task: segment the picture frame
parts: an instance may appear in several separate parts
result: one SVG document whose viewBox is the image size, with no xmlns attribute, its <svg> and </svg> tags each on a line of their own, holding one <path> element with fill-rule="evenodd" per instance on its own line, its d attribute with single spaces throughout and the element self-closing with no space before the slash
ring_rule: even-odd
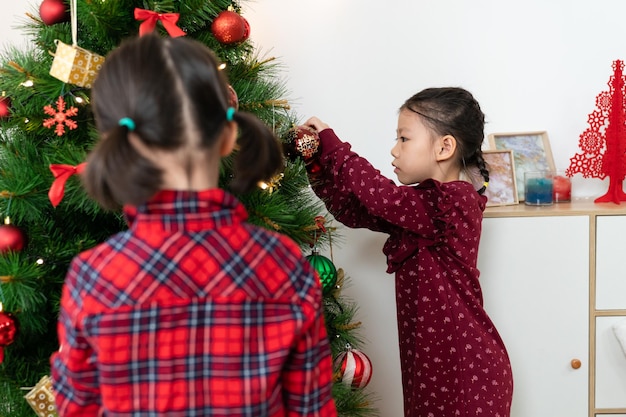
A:
<svg viewBox="0 0 626 417">
<path fill-rule="evenodd" d="M 555 171 L 555 166 L 547 131 L 534 131 L 530 132 L 502 133 L 493 133 L 488 135 L 489 144 L 491 150 L 513 150 L 515 173 L 518 197 L 518 201 L 524 201 L 524 172 L 529 171 Z"/>
<path fill-rule="evenodd" d="M 486 206 L 498 206 L 519 204 L 519 200 L 516 179 L 514 153 L 512 150 L 485 150 L 483 153 L 483 158 L 487 164 L 489 172 L 489 183 L 484 194 L 488 199 Z"/>
</svg>

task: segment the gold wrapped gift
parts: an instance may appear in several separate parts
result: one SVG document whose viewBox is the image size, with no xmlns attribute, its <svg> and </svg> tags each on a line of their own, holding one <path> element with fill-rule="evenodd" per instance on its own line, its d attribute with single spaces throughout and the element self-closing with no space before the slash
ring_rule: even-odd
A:
<svg viewBox="0 0 626 417">
<path fill-rule="evenodd" d="M 25 397 L 26 401 L 31 405 L 37 416 L 42 417 L 58 417 L 54 400 L 54 394 L 52 390 L 52 384 L 49 376 L 43 376 L 37 384 Z"/>
<path fill-rule="evenodd" d="M 91 88 L 92 83 L 105 60 L 102 56 L 93 53 L 75 45 L 69 45 L 57 40 L 57 48 L 50 71 L 50 75 L 64 82 L 83 87 Z"/>
</svg>

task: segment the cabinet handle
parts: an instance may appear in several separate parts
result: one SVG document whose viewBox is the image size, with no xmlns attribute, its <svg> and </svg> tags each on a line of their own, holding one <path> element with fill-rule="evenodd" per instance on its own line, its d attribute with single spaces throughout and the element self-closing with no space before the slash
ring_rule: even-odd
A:
<svg viewBox="0 0 626 417">
<path fill-rule="evenodd" d="M 580 360 L 578 359 L 572 359 L 571 362 L 571 367 L 574 369 L 579 369 L 581 366 L 582 365 Z"/>
</svg>

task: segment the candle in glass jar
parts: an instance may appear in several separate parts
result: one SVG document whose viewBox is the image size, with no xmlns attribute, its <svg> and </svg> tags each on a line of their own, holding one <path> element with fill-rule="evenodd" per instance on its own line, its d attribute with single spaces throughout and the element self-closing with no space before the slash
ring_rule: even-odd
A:
<svg viewBox="0 0 626 417">
<path fill-rule="evenodd" d="M 553 178 L 553 199 L 555 203 L 562 202 L 571 202 L 571 179 L 564 174 L 566 173 L 557 171 Z"/>
<path fill-rule="evenodd" d="M 551 173 L 548 171 L 528 171 L 524 173 L 525 181 L 524 180 L 525 193 L 525 204 L 530 205 L 549 205 L 553 203 L 553 181 Z"/>
</svg>

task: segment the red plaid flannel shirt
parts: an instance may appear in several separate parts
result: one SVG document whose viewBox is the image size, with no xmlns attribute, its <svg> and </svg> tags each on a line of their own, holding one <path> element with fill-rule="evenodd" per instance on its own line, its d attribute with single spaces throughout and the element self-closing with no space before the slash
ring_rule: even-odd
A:
<svg viewBox="0 0 626 417">
<path fill-rule="evenodd" d="M 286 237 L 246 223 L 247 214 L 243 206 L 231 195 L 218 189 L 199 192 L 164 191 L 138 210 L 129 230 L 115 235 L 106 242 L 79 255 L 72 262 L 63 288 L 58 329 L 61 348 L 51 359 L 53 384 L 59 416 L 164 416 L 335 417 L 336 412 L 331 393 L 332 368 L 329 345 L 324 324 L 319 280 L 295 243 Z"/>
</svg>

